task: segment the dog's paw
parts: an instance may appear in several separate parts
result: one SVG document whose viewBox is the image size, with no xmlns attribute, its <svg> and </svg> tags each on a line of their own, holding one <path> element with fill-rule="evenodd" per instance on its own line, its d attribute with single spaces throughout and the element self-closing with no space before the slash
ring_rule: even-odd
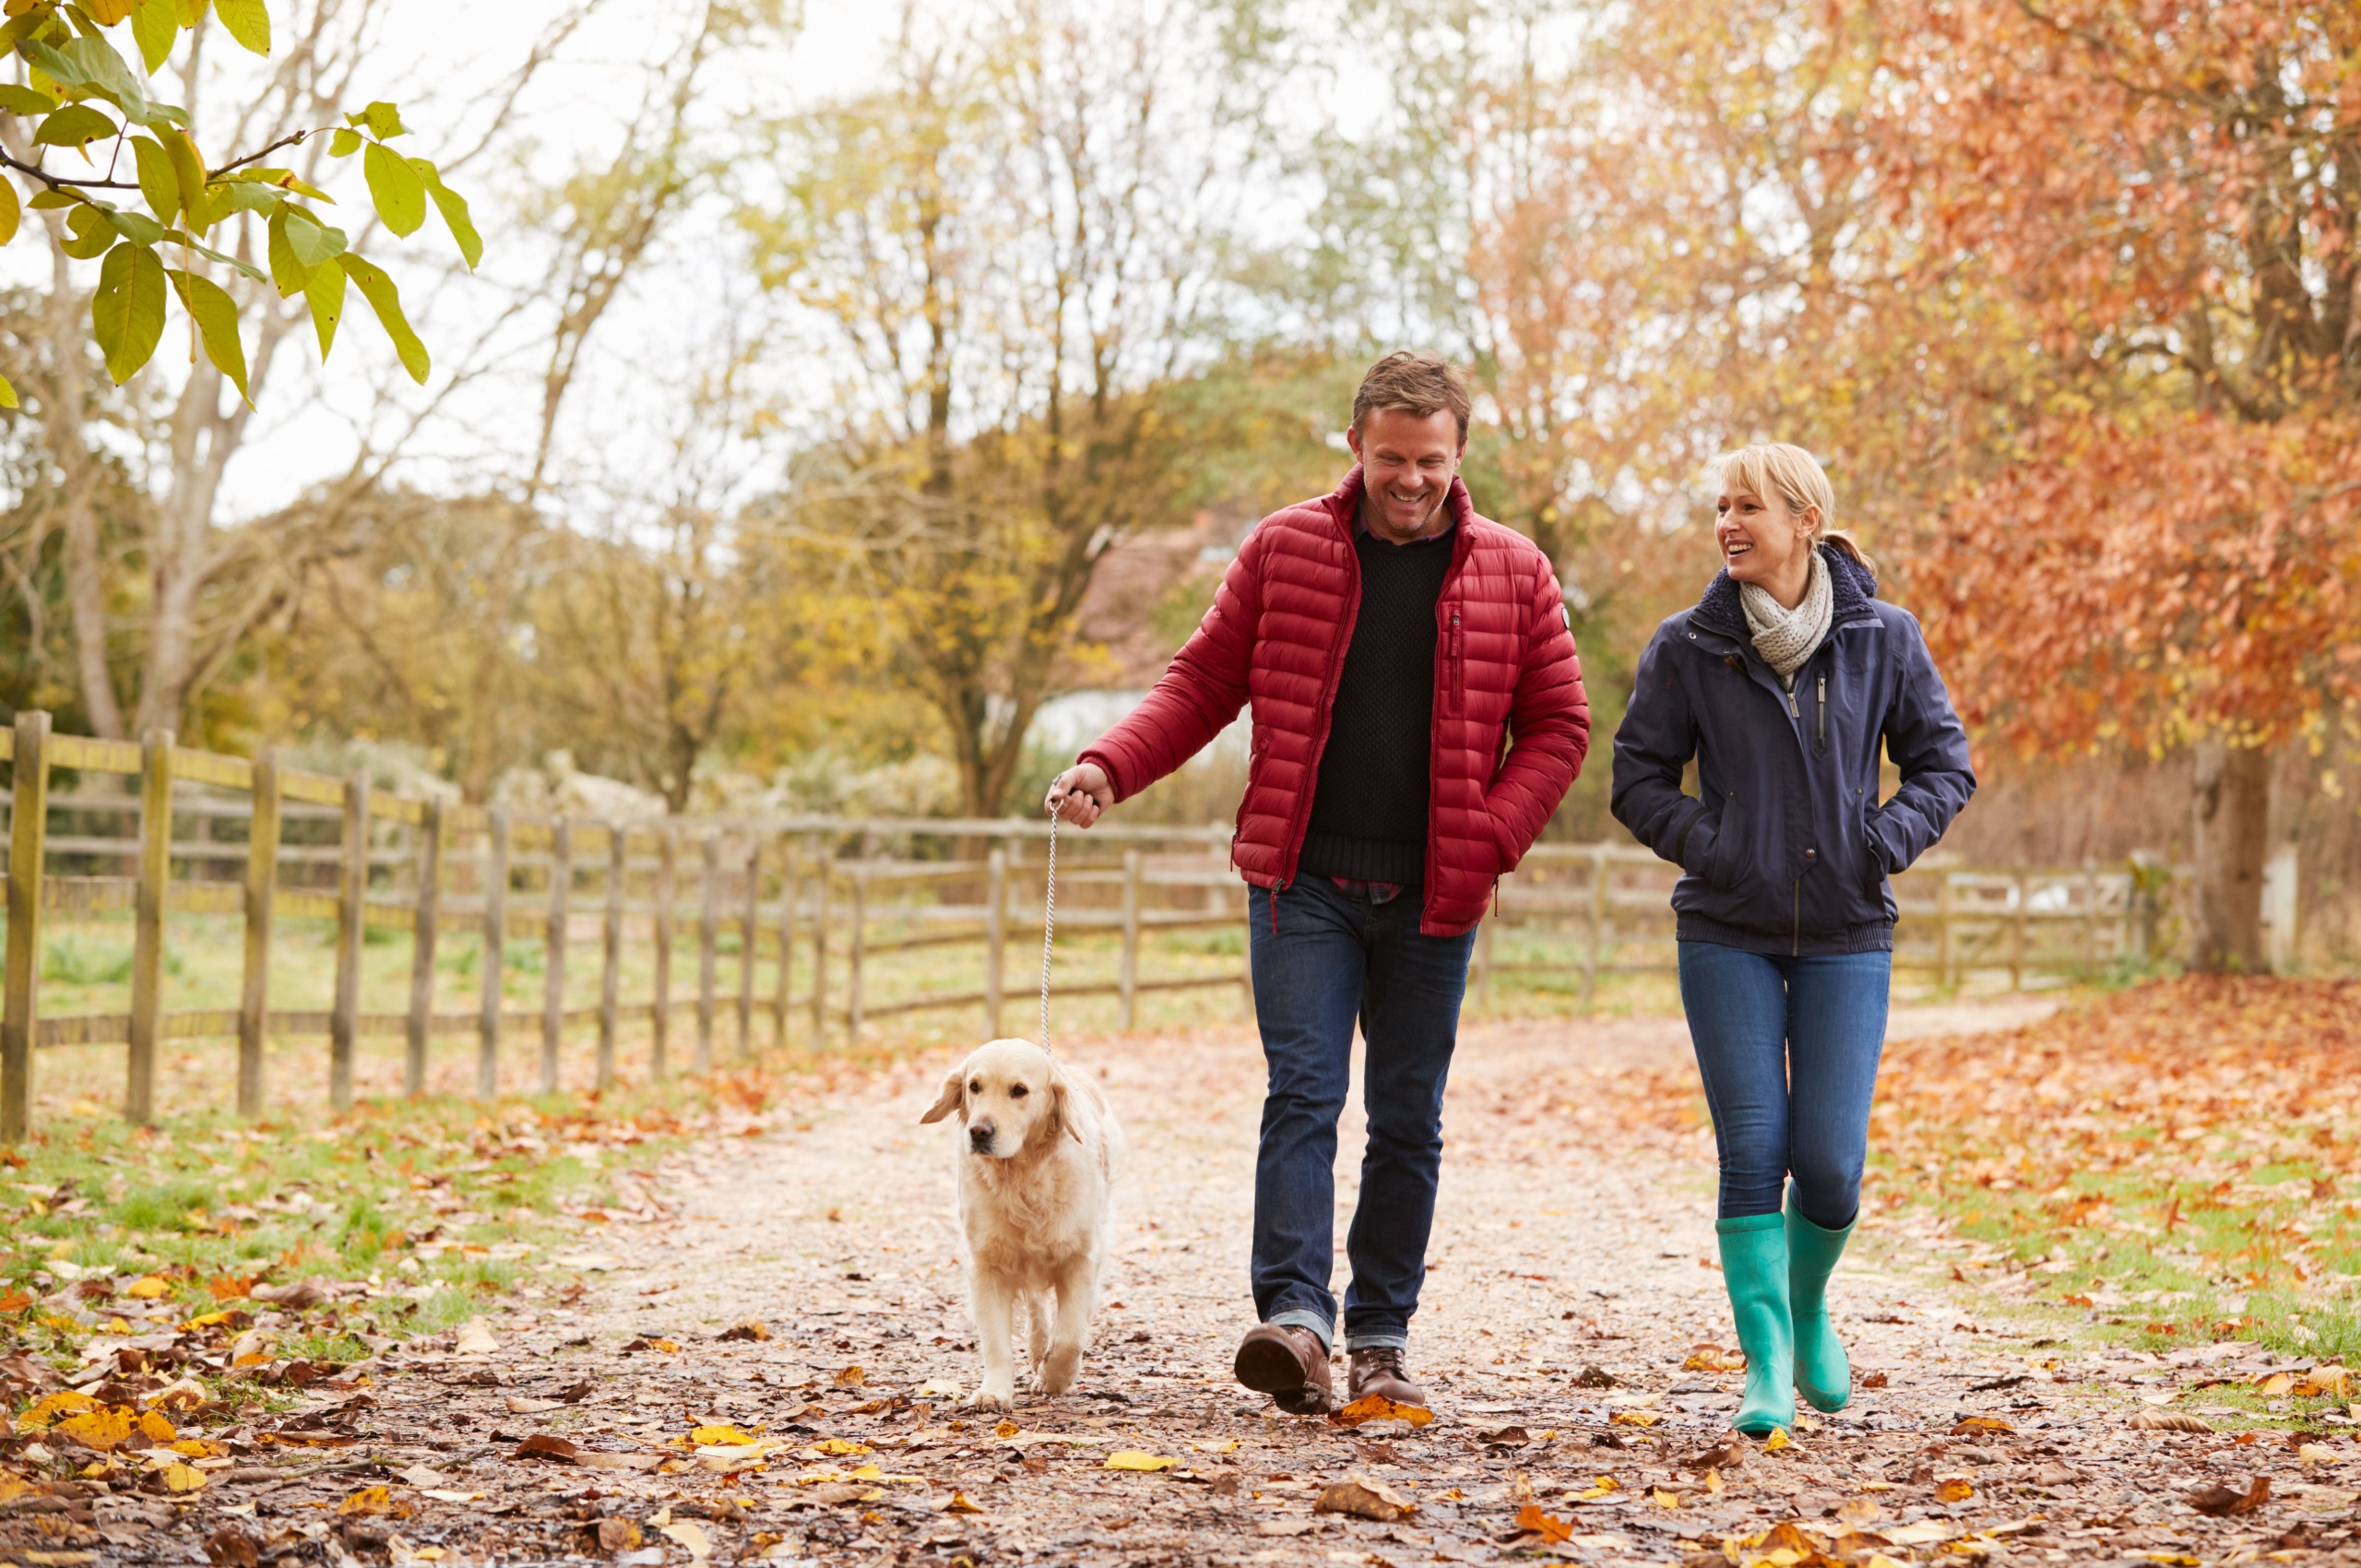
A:
<svg viewBox="0 0 2361 1568">
<path fill-rule="evenodd" d="M 1006 1411 L 1013 1408 L 1014 1401 L 1013 1382 L 998 1384 L 989 1381 L 969 1396 L 967 1402 L 972 1408 L 984 1411 Z"/>
<path fill-rule="evenodd" d="M 1063 1395 L 1073 1388 L 1077 1378 L 1083 1352 L 1078 1347 L 1052 1347 L 1038 1370 L 1036 1386 L 1044 1395 Z"/>
</svg>

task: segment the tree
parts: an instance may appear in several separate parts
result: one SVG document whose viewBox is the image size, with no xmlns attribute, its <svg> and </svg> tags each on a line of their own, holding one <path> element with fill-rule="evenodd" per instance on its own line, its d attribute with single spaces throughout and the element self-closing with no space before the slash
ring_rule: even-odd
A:
<svg viewBox="0 0 2361 1568">
<path fill-rule="evenodd" d="M 1141 9 L 1013 0 L 963 32 L 935 33 L 907 9 L 883 89 L 777 122 L 771 130 L 783 187 L 745 212 L 762 277 L 787 305 L 787 326 L 842 371 L 810 425 L 813 480 L 793 511 L 804 538 L 848 554 L 895 628 L 902 670 L 943 717 L 968 813 L 991 815 L 1003 807 L 1038 706 L 1071 679 L 1074 614 L 1109 545 L 1172 506 L 1183 448 L 1158 389 L 1185 373 L 1216 321 L 1240 170 L 1259 156 L 1243 117 L 1264 82 L 1252 47 L 1220 10 L 1182 0 Z"/>
<path fill-rule="evenodd" d="M 2026 751 L 2064 754 L 2100 745 L 2200 747 L 2198 963 L 2208 970 L 2263 966 L 2259 897 L 2268 837 L 2270 754 L 2361 690 L 2361 264 L 2360 16 L 2349 5 L 2285 0 L 2176 8 L 2103 0 L 1901 0 L 1879 8 L 1894 42 L 1888 91 L 1873 125 L 1893 224 L 1924 235 L 1918 287 L 1948 296 L 1997 294 L 2025 316 L 2047 371 L 2008 401 L 2009 441 L 1984 472 L 1961 471 L 1921 540 L 1911 577 L 1944 605 L 1928 626 L 1973 723 Z"/>
<path fill-rule="evenodd" d="M 180 722 L 194 693 L 284 592 L 286 578 L 250 572 L 245 544 L 219 539 L 211 522 L 222 475 L 283 340 L 307 321 L 325 360 L 352 290 L 370 305 L 411 379 L 424 383 L 431 359 L 408 321 L 396 281 L 321 212 L 330 161 L 357 159 L 375 221 L 398 237 L 418 232 L 433 208 L 470 268 L 482 252 L 467 204 L 433 162 L 396 148 L 408 128 L 390 101 L 346 111 L 364 19 L 341 0 L 316 0 L 294 12 L 296 44 L 270 66 L 257 94 L 222 120 L 249 148 L 213 163 L 196 140 L 207 40 L 218 32 L 257 57 L 270 54 L 273 18 L 263 0 L 44 0 L 16 11 L 0 40 L 23 65 L 24 80 L 0 89 L 0 244 L 17 237 L 24 207 L 39 214 L 53 263 L 50 306 L 59 337 L 94 343 L 107 379 L 123 386 L 150 363 L 177 312 L 187 334 L 188 367 L 160 416 L 163 472 L 140 553 L 147 569 L 141 676 L 129 724 L 109 672 L 106 572 L 89 501 L 83 423 L 91 401 L 84 356 L 59 344 L 35 390 L 59 489 L 79 683 L 89 722 L 105 734 Z M 158 74 L 172 65 L 184 104 L 161 97 Z M 241 576 L 260 593 L 218 593 Z M 0 403 L 16 406 L 16 388 L 0 380 Z"/>
</svg>

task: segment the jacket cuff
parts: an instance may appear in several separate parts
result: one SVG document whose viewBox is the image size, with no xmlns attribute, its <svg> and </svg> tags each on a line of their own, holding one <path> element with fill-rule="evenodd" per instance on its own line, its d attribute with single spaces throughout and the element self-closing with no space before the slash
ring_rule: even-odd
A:
<svg viewBox="0 0 2361 1568">
<path fill-rule="evenodd" d="M 1122 772 L 1115 755 L 1097 742 L 1083 751 L 1077 757 L 1077 765 L 1084 763 L 1097 763 L 1107 774 L 1114 792 L 1114 800 L 1119 803 L 1128 798 L 1131 792 L 1124 785 Z"/>
<path fill-rule="evenodd" d="M 1692 802 L 1687 821 L 1673 842 L 1667 859 L 1686 872 L 1690 869 L 1687 858 L 1687 847 L 1695 828 L 1706 816 L 1707 813 L 1702 801 Z"/>
</svg>

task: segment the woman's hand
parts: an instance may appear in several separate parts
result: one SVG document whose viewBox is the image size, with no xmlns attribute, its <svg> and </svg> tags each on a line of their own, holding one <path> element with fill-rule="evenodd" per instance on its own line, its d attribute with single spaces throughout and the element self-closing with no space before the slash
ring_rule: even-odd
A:
<svg viewBox="0 0 2361 1568">
<path fill-rule="evenodd" d="M 1086 830 L 1115 802 L 1112 784 L 1105 770 L 1096 763 L 1083 762 L 1061 774 L 1051 783 L 1045 802 L 1048 811 Z"/>
</svg>

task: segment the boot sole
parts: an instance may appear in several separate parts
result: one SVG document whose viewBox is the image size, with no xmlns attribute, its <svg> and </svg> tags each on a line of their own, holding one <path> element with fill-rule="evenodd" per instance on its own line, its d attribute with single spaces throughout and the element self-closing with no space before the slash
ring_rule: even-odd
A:
<svg viewBox="0 0 2361 1568">
<path fill-rule="evenodd" d="M 1268 1341 L 1253 1341 L 1240 1346 L 1234 1361 L 1234 1373 L 1240 1383 L 1248 1389 L 1273 1396 L 1293 1413 L 1324 1413 L 1328 1402 L 1325 1394 L 1305 1377 L 1300 1360 L 1283 1344 Z M 1317 1409 L 1295 1410 L 1295 1404 L 1317 1405 Z"/>
</svg>

